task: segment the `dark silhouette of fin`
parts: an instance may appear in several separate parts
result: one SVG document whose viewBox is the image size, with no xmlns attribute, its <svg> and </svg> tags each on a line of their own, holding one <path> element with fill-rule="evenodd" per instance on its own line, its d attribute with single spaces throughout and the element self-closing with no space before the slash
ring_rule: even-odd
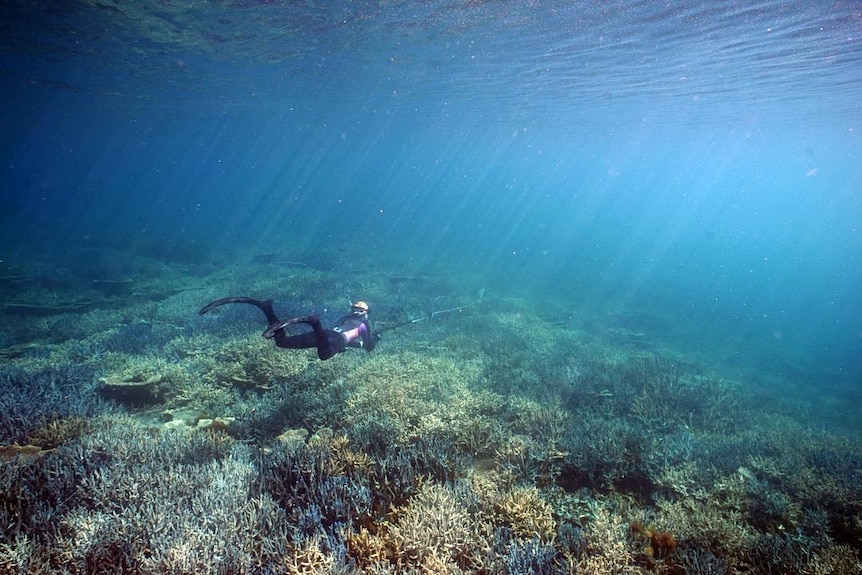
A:
<svg viewBox="0 0 862 575">
<path fill-rule="evenodd" d="M 267 339 L 272 339 L 277 331 L 284 328 L 294 322 L 291 320 L 287 320 L 285 321 L 280 321 L 269 325 L 267 329 L 263 332 L 262 336 Z"/>
<path fill-rule="evenodd" d="M 266 316 L 268 324 L 275 324 L 280 322 L 273 310 L 273 300 L 269 299 L 258 299 L 247 297 L 227 297 L 211 302 L 199 310 L 199 315 L 202 315 L 217 307 L 227 304 L 240 303 L 249 304 L 259 308 Z"/>
<path fill-rule="evenodd" d="M 276 322 L 269 325 L 267 329 L 262 334 L 264 338 L 271 339 L 275 336 L 275 332 L 288 326 L 288 325 L 300 323 L 306 323 L 314 326 L 316 322 L 319 326 L 319 320 L 316 316 L 310 315 L 312 316 L 304 316 Z"/>
</svg>

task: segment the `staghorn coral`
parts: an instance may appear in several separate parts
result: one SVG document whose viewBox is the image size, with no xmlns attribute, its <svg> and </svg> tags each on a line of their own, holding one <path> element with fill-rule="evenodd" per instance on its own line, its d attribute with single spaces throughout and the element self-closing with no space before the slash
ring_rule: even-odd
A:
<svg viewBox="0 0 862 575">
<path fill-rule="evenodd" d="M 742 389 L 739 384 L 716 376 L 693 373 L 690 367 L 678 361 L 654 354 L 631 358 L 624 367 L 621 377 L 637 391 L 630 404 L 630 414 L 652 432 L 665 432 L 681 426 L 690 426 L 718 432 L 729 432 L 738 427 L 740 414 L 739 403 Z"/>
<path fill-rule="evenodd" d="M 348 532 L 345 538 L 348 553 L 364 570 L 377 568 L 386 569 L 394 562 L 397 552 L 394 541 L 388 536 L 388 527 L 384 524 L 379 525 L 373 525 L 371 529 L 364 526 Z"/>
<path fill-rule="evenodd" d="M 74 505 L 80 486 L 101 467 L 102 454 L 88 452 L 75 443 L 40 453 L 39 457 L 17 457 L 0 465 L 0 543 L 8 544 L 23 537 L 41 544 L 43 534 L 55 533 L 55 518 L 70 510 Z"/>
<path fill-rule="evenodd" d="M 644 456 L 646 441 L 642 431 L 627 421 L 619 419 L 596 418 L 587 413 L 573 414 L 579 424 L 572 428 L 561 448 L 563 455 L 558 483 L 569 491 L 576 491 L 584 486 L 604 492 L 609 492 L 617 489 L 639 494 L 652 488 L 648 478 L 647 466 Z"/>
<path fill-rule="evenodd" d="M 216 434 L 198 433 L 151 434 L 133 429 L 112 429 L 109 434 L 99 433 L 86 439 L 91 448 L 110 451 L 113 456 L 105 466 L 82 480 L 79 505 L 64 519 L 51 552 L 76 569 L 121 571 L 133 565 L 135 571 L 145 573 L 210 573 L 215 569 L 242 572 L 261 562 L 271 564 L 286 551 L 272 544 L 279 540 L 261 541 L 255 536 L 264 525 L 272 535 L 284 538 L 284 515 L 268 497 L 248 496 L 254 471 L 248 448 L 236 443 L 223 444 Z M 208 558 L 221 557 L 219 566 L 213 566 Z"/>
<path fill-rule="evenodd" d="M 476 567 L 475 551 L 481 545 L 475 517 L 470 514 L 463 501 L 459 501 L 455 493 L 446 486 L 429 483 L 422 487 L 413 500 L 406 506 L 394 512 L 398 520 L 389 527 L 389 536 L 393 542 L 393 549 L 397 563 L 420 565 L 436 564 L 440 566 L 450 565 L 465 568 Z"/>
<path fill-rule="evenodd" d="M 334 436 L 327 439 L 321 439 L 320 430 L 312 439 L 313 443 L 316 437 L 318 442 L 329 449 L 331 456 L 328 461 L 329 468 L 329 472 L 335 475 L 354 473 L 358 473 L 362 474 L 370 472 L 373 466 L 373 459 L 366 453 L 360 450 L 356 450 L 351 447 L 349 438 L 345 435 Z"/>
<path fill-rule="evenodd" d="M 586 548 L 576 562 L 577 572 L 587 575 L 602 575 L 608 573 L 628 573 L 633 571 L 635 563 L 633 554 L 627 542 L 628 526 L 621 517 L 616 516 L 604 509 L 599 509 L 590 522 L 585 526 L 584 533 Z"/>
<path fill-rule="evenodd" d="M 461 383 L 456 383 L 451 396 L 447 400 L 447 408 L 438 415 L 440 422 L 440 432 L 445 436 L 451 436 L 454 446 L 472 455 L 482 457 L 489 456 L 505 441 L 509 431 L 505 423 L 500 420 L 500 414 L 505 401 L 502 396 L 487 390 L 474 390 Z"/>
<path fill-rule="evenodd" d="M 291 449 L 279 444 L 257 462 L 258 473 L 253 493 L 271 497 L 288 515 L 291 531 L 297 539 L 319 532 L 334 535 L 339 524 L 359 525 L 369 520 L 372 515 L 372 501 L 369 475 L 360 474 L 358 468 L 347 469 L 339 460 L 333 461 L 333 456 L 326 445 L 313 445 L 298 449 Z"/>
<path fill-rule="evenodd" d="M 700 479 L 698 466 L 693 462 L 687 462 L 687 463 L 670 467 L 655 467 L 655 474 L 651 474 L 650 478 L 656 486 L 670 493 L 683 497 L 695 497 L 702 498 L 708 496 Z"/>
<path fill-rule="evenodd" d="M 349 384 L 341 377 L 329 377 L 328 371 L 321 374 L 317 366 L 299 378 L 313 377 L 318 378 L 313 385 L 300 381 L 274 381 L 274 389 L 260 393 L 239 393 L 229 390 L 223 390 L 228 397 L 216 413 L 224 413 L 227 408 L 236 419 L 231 431 L 235 437 L 260 444 L 267 443 L 288 428 L 318 429 L 331 426 L 341 428 L 340 423 L 344 420 L 345 398 L 350 392 Z M 350 437 L 354 445 L 363 444 L 353 433 Z"/>
<path fill-rule="evenodd" d="M 755 536 L 747 554 L 747 562 L 765 573 L 777 572 L 782 573 L 804 573 L 808 571 L 809 565 L 814 549 L 814 541 L 804 536 L 784 533 L 780 534 L 759 534 Z"/>
<path fill-rule="evenodd" d="M 679 565 L 683 568 L 686 575 L 726 575 L 728 572 L 728 567 L 726 561 L 709 551 L 694 547 L 683 548 L 678 551 L 678 559 Z"/>
<path fill-rule="evenodd" d="M 569 432 L 572 416 L 570 412 L 558 404 L 547 405 L 534 400 L 516 396 L 510 399 L 507 408 L 513 415 L 514 420 L 512 425 L 514 433 L 522 433 L 527 435 L 544 447 L 545 450 L 554 450 L 560 446 Z"/>
<path fill-rule="evenodd" d="M 423 482 L 429 480 L 445 484 L 455 481 L 467 471 L 467 461 L 463 454 L 436 438 L 429 437 L 412 444 L 392 446 L 381 453 L 372 454 L 374 458 L 374 466 L 370 474 L 370 480 L 374 487 L 374 506 L 380 513 L 384 514 L 397 507 L 402 507 L 417 493 Z"/>
<path fill-rule="evenodd" d="M 25 573 L 44 574 L 50 573 L 52 568 L 48 559 L 45 555 L 41 555 L 36 551 L 36 547 L 29 537 L 24 535 L 19 535 L 9 542 L 0 542 L 0 573 L 9 574 L 21 574 Z"/>
<path fill-rule="evenodd" d="M 116 354 L 110 353 L 103 364 L 104 370 L 100 390 L 105 397 L 129 404 L 134 407 L 143 402 L 147 404 L 158 404 L 162 403 L 177 404 L 176 398 L 184 393 L 188 386 L 198 380 L 194 366 L 188 363 L 173 362 L 158 354 L 138 355 Z M 128 393 L 123 393 L 123 384 L 129 385 Z"/>
<path fill-rule="evenodd" d="M 232 338 L 217 345 L 212 356 L 212 362 L 207 365 L 204 378 L 224 386 L 236 386 L 242 388 L 264 391 L 270 389 L 275 379 L 288 380 L 295 378 L 308 368 L 310 361 L 309 355 L 299 353 L 286 353 L 272 345 L 269 341 L 258 336 Z"/>
<path fill-rule="evenodd" d="M 859 556 L 859 552 L 848 545 L 837 545 L 832 547 L 828 547 L 814 552 L 813 556 L 807 568 L 808 575 L 862 575 L 862 561 Z"/>
<path fill-rule="evenodd" d="M 453 423 L 465 419 L 450 410 L 449 400 L 466 392 L 467 382 L 475 381 L 479 374 L 478 366 L 470 363 L 457 363 L 447 357 L 433 357 L 405 351 L 395 356 L 377 355 L 365 362 L 354 371 L 352 378 L 362 384 L 348 400 L 346 425 L 355 428 L 384 426 L 386 435 L 395 434 L 394 441 L 405 442 L 419 437 L 424 433 L 437 433 L 441 427 L 450 429 Z M 462 401 L 461 405 L 466 407 L 468 403 Z M 430 419 L 429 414 L 437 416 Z"/>
<path fill-rule="evenodd" d="M 47 421 L 44 426 L 30 434 L 28 443 L 39 447 L 44 450 L 53 449 L 68 442 L 75 440 L 93 429 L 94 423 L 89 419 L 81 417 L 58 418 Z"/>
<path fill-rule="evenodd" d="M 655 518 L 680 540 L 714 553 L 733 565 L 739 564 L 747 554 L 756 533 L 746 522 L 744 513 L 741 509 L 741 490 L 734 480 L 730 480 L 725 487 L 721 487 L 706 499 L 670 500 L 658 497 L 656 504 L 659 511 Z"/>
<path fill-rule="evenodd" d="M 327 575 L 333 573 L 335 561 L 332 555 L 325 547 L 325 543 L 319 534 L 314 534 L 292 550 L 292 552 L 283 559 L 287 575 Z"/>
<path fill-rule="evenodd" d="M 129 323 L 125 323 L 111 329 L 106 332 L 103 345 L 106 351 L 131 355 L 140 354 L 150 354 L 158 351 L 167 352 L 166 348 L 177 336 L 178 328 L 168 324 L 156 324 L 142 320 L 138 320 Z"/>
<path fill-rule="evenodd" d="M 555 547 L 536 538 L 523 540 L 513 536 L 510 530 L 506 528 L 498 528 L 495 534 L 495 549 L 502 571 L 509 575 L 564 575 L 575 571 L 575 566 L 564 558 L 560 557 Z"/>
<path fill-rule="evenodd" d="M 96 387 L 94 372 L 89 368 L 58 361 L 54 366 L 30 370 L 14 365 L 0 365 L 0 444 L 26 444 L 32 435 L 40 433 L 53 421 L 83 419 L 113 412 L 113 407 L 99 398 L 94 392 Z"/>
<path fill-rule="evenodd" d="M 550 505 L 543 499 L 535 486 L 526 487 L 522 486 L 516 486 L 505 491 L 493 494 L 490 503 L 494 521 L 499 524 L 511 528 L 514 534 L 521 538 L 528 539 L 535 539 L 547 543 L 553 542 L 556 536 L 557 528 Z"/>
</svg>

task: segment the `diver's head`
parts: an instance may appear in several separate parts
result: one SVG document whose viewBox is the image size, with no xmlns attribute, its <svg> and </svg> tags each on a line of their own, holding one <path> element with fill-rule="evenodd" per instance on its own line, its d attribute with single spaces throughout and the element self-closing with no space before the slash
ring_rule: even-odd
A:
<svg viewBox="0 0 862 575">
<path fill-rule="evenodd" d="M 364 301 L 355 301 L 351 306 L 351 311 L 353 315 L 366 315 L 370 310 L 368 304 Z"/>
</svg>

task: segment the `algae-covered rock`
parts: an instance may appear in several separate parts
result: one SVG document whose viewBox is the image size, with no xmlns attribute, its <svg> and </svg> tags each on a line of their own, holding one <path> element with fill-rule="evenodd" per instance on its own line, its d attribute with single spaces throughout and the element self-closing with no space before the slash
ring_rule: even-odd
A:
<svg viewBox="0 0 862 575">
<path fill-rule="evenodd" d="M 17 344 L 4 348 L 0 349 L 0 359 L 10 359 L 22 356 L 31 351 L 35 351 L 49 347 L 42 344 L 30 342 L 30 343 Z"/>
<path fill-rule="evenodd" d="M 334 431 L 328 427 L 323 427 L 316 431 L 309 440 L 309 445 L 325 445 L 329 444 L 332 440 L 334 435 Z"/>
<path fill-rule="evenodd" d="M 6 460 L 13 459 L 17 457 L 26 458 L 32 458 L 41 456 L 51 450 L 45 450 L 38 446 L 30 444 L 24 445 L 19 445 L 16 443 L 12 445 L 0 445 L 0 460 Z"/>
<path fill-rule="evenodd" d="M 289 449 L 294 450 L 301 448 L 305 445 L 305 441 L 308 435 L 308 430 L 300 428 L 298 429 L 293 429 L 287 430 L 277 437 L 280 442 L 286 445 Z"/>
<path fill-rule="evenodd" d="M 215 418 L 201 418 L 197 423 L 196 428 L 215 431 L 227 431 L 236 419 L 233 417 L 217 417 Z"/>
<path fill-rule="evenodd" d="M 163 380 L 163 375 L 154 375 L 148 378 L 137 375 L 129 377 L 108 376 L 100 379 L 101 386 L 100 393 L 106 398 L 130 405 L 151 405 L 159 402 L 157 387 Z"/>
<path fill-rule="evenodd" d="M 163 427 L 168 430 L 183 429 L 187 429 L 189 428 L 186 422 L 180 419 L 174 419 L 164 423 Z"/>
<path fill-rule="evenodd" d="M 54 315 L 65 313 L 72 313 L 85 311 L 95 306 L 98 302 L 88 299 L 79 299 L 70 302 L 62 303 L 19 302 L 4 302 L 0 303 L 0 308 L 7 313 L 25 316 L 33 316 L 38 317 Z"/>
</svg>

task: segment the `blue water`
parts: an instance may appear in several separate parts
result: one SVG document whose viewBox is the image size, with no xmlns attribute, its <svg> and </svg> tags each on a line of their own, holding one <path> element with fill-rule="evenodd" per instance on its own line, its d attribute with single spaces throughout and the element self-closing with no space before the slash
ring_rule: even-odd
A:
<svg viewBox="0 0 862 575">
<path fill-rule="evenodd" d="M 344 2 L 62 3 L 12 0 L 0 7 L 2 110 L 0 117 L 0 261 L 47 261 L 77 246 L 100 246 L 186 264 L 208 260 L 224 267 L 247 251 L 304 254 L 335 248 L 381 270 L 444 270 L 498 296 L 530 297 L 572 312 L 575 322 L 590 315 L 638 313 L 650 334 L 715 366 L 789 378 L 820 389 L 860 390 L 862 382 L 862 5 L 857 2 Z"/>
</svg>

